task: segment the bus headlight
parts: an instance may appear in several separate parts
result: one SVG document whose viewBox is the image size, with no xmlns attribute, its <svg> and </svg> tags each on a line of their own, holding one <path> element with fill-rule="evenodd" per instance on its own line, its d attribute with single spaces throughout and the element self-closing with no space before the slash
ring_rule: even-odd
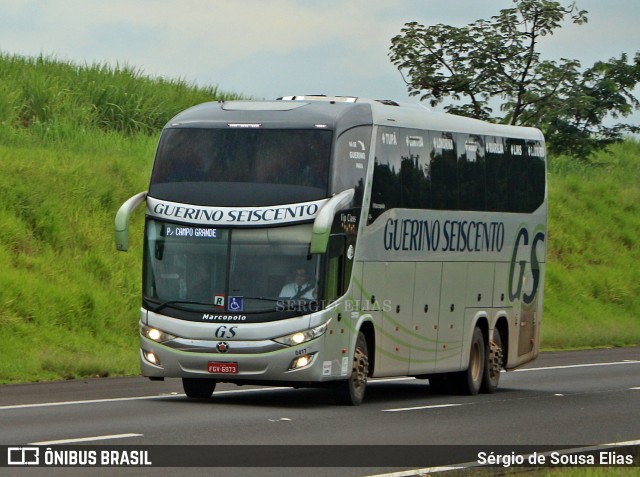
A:
<svg viewBox="0 0 640 477">
<path fill-rule="evenodd" d="M 273 340 L 279 343 L 289 346 L 294 346 L 314 339 L 319 337 L 324 334 L 331 320 L 330 320 L 325 323 L 321 325 L 314 328 L 298 332 L 293 333 L 282 337 L 276 338 Z"/>
<path fill-rule="evenodd" d="M 156 328 L 140 324 L 140 333 L 145 337 L 151 340 L 159 343 L 171 340 L 177 338 L 174 335 L 167 333 Z"/>
</svg>

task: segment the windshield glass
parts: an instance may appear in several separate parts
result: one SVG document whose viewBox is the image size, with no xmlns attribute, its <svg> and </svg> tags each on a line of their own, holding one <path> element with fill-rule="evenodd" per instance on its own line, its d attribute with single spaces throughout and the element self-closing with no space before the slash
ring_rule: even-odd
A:
<svg viewBox="0 0 640 477">
<path fill-rule="evenodd" d="M 163 130 L 155 161 L 151 184 L 186 182 L 219 182 L 291 185 L 327 190 L 332 132 L 327 130 L 257 129 L 170 128 Z"/>
<path fill-rule="evenodd" d="M 317 257 L 308 260 L 309 243 L 313 224 L 298 225 L 268 229 L 224 229 L 190 225 L 177 225 L 148 219 L 146 228 L 144 278 L 144 298 L 159 307 L 169 306 L 196 311 L 219 312 L 241 312 L 245 313 L 290 310 L 292 302 L 303 304 L 316 300 L 319 271 Z"/>
</svg>

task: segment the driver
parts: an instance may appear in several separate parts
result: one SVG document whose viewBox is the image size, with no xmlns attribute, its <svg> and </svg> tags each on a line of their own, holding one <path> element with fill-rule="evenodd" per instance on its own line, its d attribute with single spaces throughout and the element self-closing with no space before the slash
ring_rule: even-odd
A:
<svg viewBox="0 0 640 477">
<path fill-rule="evenodd" d="M 305 268 L 299 267 L 301 268 L 296 268 L 293 274 L 293 281 L 284 285 L 279 295 L 280 298 L 294 300 L 302 299 L 311 300 L 315 299 L 315 286 L 313 282 L 310 278 Z"/>
</svg>

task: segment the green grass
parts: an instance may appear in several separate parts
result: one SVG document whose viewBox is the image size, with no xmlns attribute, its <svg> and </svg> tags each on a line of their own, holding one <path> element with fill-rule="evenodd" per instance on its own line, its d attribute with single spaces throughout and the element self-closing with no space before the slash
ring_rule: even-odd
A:
<svg viewBox="0 0 640 477">
<path fill-rule="evenodd" d="M 142 134 L 132 138 L 95 133 L 97 143 L 104 141 L 103 147 L 68 148 L 61 144 L 44 145 L 0 146 L 0 194 L 3 204 L 0 217 L 0 340 L 3 344 L 0 354 L 0 381 L 25 381 L 135 373 L 135 366 L 127 356 L 137 345 L 135 311 L 139 303 L 140 254 L 115 254 L 113 243 L 113 212 L 131 192 L 146 189 L 155 140 Z M 141 219 L 137 217 L 132 226 L 140 231 Z"/>
<path fill-rule="evenodd" d="M 49 138 L 74 138 L 93 128 L 130 134 L 139 132 L 152 133 L 159 130 L 173 116 L 187 107 L 206 101 L 241 98 L 238 94 L 220 91 L 216 86 L 198 87 L 183 80 L 168 80 L 161 78 L 150 78 L 138 69 L 125 65 L 112 66 L 97 64 L 80 66 L 46 57 L 28 58 L 0 53 L 0 125 L 6 124 L 31 128 Z"/>
<path fill-rule="evenodd" d="M 132 217 L 132 248 L 128 254 L 116 253 L 113 241 L 114 216 L 119 206 L 132 195 L 146 189 L 159 130 L 177 112 L 202 101 L 241 97 L 212 88 L 198 88 L 183 81 L 150 78 L 130 67 L 78 66 L 44 58 L 29 59 L 0 54 L 0 383 L 139 374 L 137 324 L 140 304 L 142 211 Z M 550 203 L 548 257 L 542 346 L 548 349 L 640 345 L 640 266 L 640 144 L 630 141 L 599 155 L 591 166 L 566 158 L 550 159 Z"/>
<path fill-rule="evenodd" d="M 640 343 L 640 213 L 640 144 L 634 140 L 612 146 L 610 152 L 601 152 L 590 165 L 566 158 L 554 158 L 550 160 L 549 242 L 542 344 L 548 348 L 563 348 L 621 346 Z"/>
<path fill-rule="evenodd" d="M 215 87 L 199 88 L 180 80 L 153 79 L 130 67 L 79 66 L 46 58 L 25 58 L 0 54 L 0 344 L 0 382 L 19 382 L 99 376 L 137 374 L 137 316 L 140 303 L 141 251 L 139 244 L 128 254 L 116 254 L 113 239 L 115 213 L 124 200 L 139 191 L 146 190 L 159 130 L 177 112 L 200 102 L 241 97 L 237 94 L 221 92 Z M 132 223 L 132 230 L 142 231 L 142 214 L 137 214 Z"/>
</svg>

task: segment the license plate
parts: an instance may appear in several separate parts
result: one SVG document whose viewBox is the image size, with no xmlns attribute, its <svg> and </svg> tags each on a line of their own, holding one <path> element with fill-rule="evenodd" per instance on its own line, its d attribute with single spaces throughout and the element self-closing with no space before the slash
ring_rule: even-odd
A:
<svg viewBox="0 0 640 477">
<path fill-rule="evenodd" d="M 238 363 L 234 362 L 208 362 L 208 372 L 216 374 L 238 374 Z"/>
</svg>

